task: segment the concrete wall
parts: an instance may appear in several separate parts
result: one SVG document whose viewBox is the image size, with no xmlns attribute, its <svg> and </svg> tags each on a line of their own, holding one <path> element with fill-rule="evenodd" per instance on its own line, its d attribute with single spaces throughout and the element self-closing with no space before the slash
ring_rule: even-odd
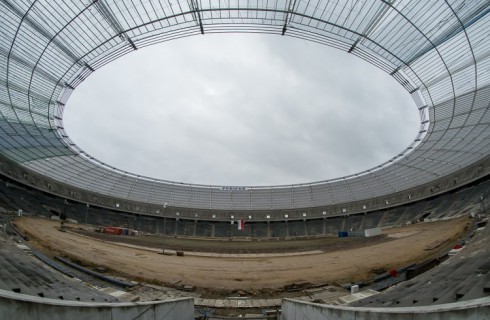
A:
<svg viewBox="0 0 490 320">
<path fill-rule="evenodd" d="M 367 308 L 331 306 L 311 303 L 289 299 L 283 299 L 282 306 L 282 320 L 318 320 L 322 319 L 335 320 L 439 320 L 490 320 L 490 297 L 449 304 L 415 307 L 393 308 Z"/>
<path fill-rule="evenodd" d="M 366 237 L 370 237 L 380 235 L 382 231 L 381 228 L 370 228 L 372 229 L 368 229 L 364 230 L 365 236 Z"/>
<path fill-rule="evenodd" d="M 19 294 L 8 291 L 0 290 L 0 319 L 66 320 L 65 319 L 97 320 L 108 319 L 127 320 L 131 319 L 146 320 L 194 320 L 194 302 L 192 298 L 184 298 L 165 301 L 152 302 L 120 303 L 94 303 L 57 300 Z"/>
</svg>

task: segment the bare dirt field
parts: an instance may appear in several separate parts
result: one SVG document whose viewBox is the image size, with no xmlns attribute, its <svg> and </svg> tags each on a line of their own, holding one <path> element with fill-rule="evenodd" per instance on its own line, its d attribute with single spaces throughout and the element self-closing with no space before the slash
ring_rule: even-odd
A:
<svg viewBox="0 0 490 320">
<path fill-rule="evenodd" d="M 468 217 L 445 221 L 417 224 L 383 230 L 383 235 L 370 239 L 354 239 L 330 238 L 274 241 L 229 241 L 177 239 L 157 237 L 152 239 L 145 237 L 126 238 L 122 236 L 103 237 L 103 239 L 89 238 L 97 233 L 81 235 L 75 233 L 59 231 L 59 222 L 50 220 L 25 217 L 14 221 L 18 228 L 31 239 L 29 244 L 50 256 L 59 255 L 67 257 L 86 266 L 105 266 L 113 272 L 137 280 L 168 285 L 179 284 L 191 285 L 204 289 L 228 291 L 239 289 L 279 289 L 289 284 L 302 282 L 319 283 L 343 283 L 367 279 L 380 271 L 401 267 L 440 255 L 454 245 L 469 229 L 471 221 Z M 157 252 L 162 246 L 173 249 L 192 248 L 195 253 L 187 253 L 183 256 L 163 255 Z M 235 245 L 241 247 L 247 255 L 239 255 L 232 249 Z M 114 243 L 121 241 L 131 242 L 127 244 Z M 214 254 L 210 252 L 210 247 L 215 247 Z M 73 224 L 74 229 L 82 227 Z M 199 250 L 205 253 L 199 255 Z"/>
<path fill-rule="evenodd" d="M 123 244 L 140 246 L 152 248 L 176 250 L 190 252 L 227 254 L 231 255 L 236 254 L 244 255 L 249 254 L 278 254 L 308 252 L 326 252 L 342 250 L 367 246 L 391 240 L 384 235 L 379 237 L 364 238 L 361 242 L 359 238 L 340 238 L 332 236 L 283 240 L 265 240 L 235 239 L 231 242 L 229 239 L 183 238 L 166 237 L 158 235 L 144 235 L 136 237 L 119 236 L 115 235 L 100 233 L 96 233 L 91 230 L 87 230 L 73 229 L 74 232 L 104 241 L 115 242 Z"/>
</svg>

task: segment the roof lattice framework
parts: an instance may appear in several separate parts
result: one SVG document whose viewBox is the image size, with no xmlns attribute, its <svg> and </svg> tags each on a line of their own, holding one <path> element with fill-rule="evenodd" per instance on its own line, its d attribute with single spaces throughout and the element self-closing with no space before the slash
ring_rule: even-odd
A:
<svg viewBox="0 0 490 320">
<path fill-rule="evenodd" d="M 450 1 L 366 0 L 358 1 L 278 0 L 274 1 L 216 0 L 38 0 L 0 0 L 0 155 L 46 176 L 83 189 L 130 200 L 192 208 L 223 209 L 277 209 L 312 207 L 356 201 L 386 195 L 416 187 L 449 175 L 489 156 L 490 94 L 490 1 Z M 249 32 L 274 34 L 305 39 L 340 49 L 368 61 L 389 74 L 412 95 L 420 115 L 420 131 L 413 143 L 393 159 L 370 170 L 337 179 L 292 185 L 232 187 L 187 184 L 143 177 L 116 169 L 91 157 L 73 143 L 63 129 L 63 110 L 72 91 L 94 71 L 113 60 L 134 50 L 160 42 L 193 35 L 225 32 Z"/>
</svg>

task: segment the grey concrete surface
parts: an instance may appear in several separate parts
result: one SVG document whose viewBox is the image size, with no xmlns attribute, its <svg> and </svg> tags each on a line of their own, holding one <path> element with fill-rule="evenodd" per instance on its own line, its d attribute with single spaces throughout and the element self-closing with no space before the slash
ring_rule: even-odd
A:
<svg viewBox="0 0 490 320">
<path fill-rule="evenodd" d="M 79 277 L 79 274 L 75 272 L 69 272 L 66 277 L 45 264 L 48 258 L 44 254 L 45 261 L 38 260 L 31 255 L 36 252 L 32 250 L 24 243 L 19 243 L 10 239 L 6 234 L 0 231 L 0 289 L 22 294 L 54 299 L 91 302 L 121 302 L 118 298 L 112 296 L 99 291 L 90 286 L 86 285 L 75 278 L 86 281 L 96 285 L 105 285 L 101 282 L 94 282 L 85 277 Z"/>
<path fill-rule="evenodd" d="M 117 319 L 122 320 L 136 319 L 141 320 L 194 320 L 194 304 L 192 298 L 183 298 L 165 301 L 124 303 L 96 303 L 58 300 L 18 294 L 3 290 L 0 290 L 0 319 L 64 320 L 66 319 L 89 320 Z"/>
<path fill-rule="evenodd" d="M 284 299 L 282 305 L 282 320 L 319 320 L 323 319 L 334 320 L 434 320 L 490 320 L 490 297 L 484 298 L 448 304 L 416 307 L 388 308 L 375 308 L 353 307 L 334 306 L 317 304 L 289 299 Z"/>
</svg>

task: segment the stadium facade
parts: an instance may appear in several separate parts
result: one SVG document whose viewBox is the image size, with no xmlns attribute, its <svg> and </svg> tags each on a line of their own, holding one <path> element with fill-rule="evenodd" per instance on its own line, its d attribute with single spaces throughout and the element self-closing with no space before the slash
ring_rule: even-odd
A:
<svg viewBox="0 0 490 320">
<path fill-rule="evenodd" d="M 488 177 L 490 172 L 490 37 L 490 1 L 295 1 L 196 1 L 131 1 L 113 0 L 62 1 L 0 0 L 0 172 L 7 178 L 72 201 L 119 211 L 179 219 L 228 221 L 307 220 L 352 214 L 399 206 L 438 195 Z M 90 74 L 106 64 L 135 50 L 161 42 L 201 34 L 238 32 L 271 34 L 299 38 L 337 48 L 374 65 L 390 75 L 412 96 L 420 117 L 420 127 L 417 137 L 400 154 L 372 169 L 336 179 L 281 186 L 227 186 L 191 184 L 161 180 L 125 172 L 97 160 L 79 148 L 68 136 L 63 126 L 63 112 L 71 94 Z"/>
</svg>

